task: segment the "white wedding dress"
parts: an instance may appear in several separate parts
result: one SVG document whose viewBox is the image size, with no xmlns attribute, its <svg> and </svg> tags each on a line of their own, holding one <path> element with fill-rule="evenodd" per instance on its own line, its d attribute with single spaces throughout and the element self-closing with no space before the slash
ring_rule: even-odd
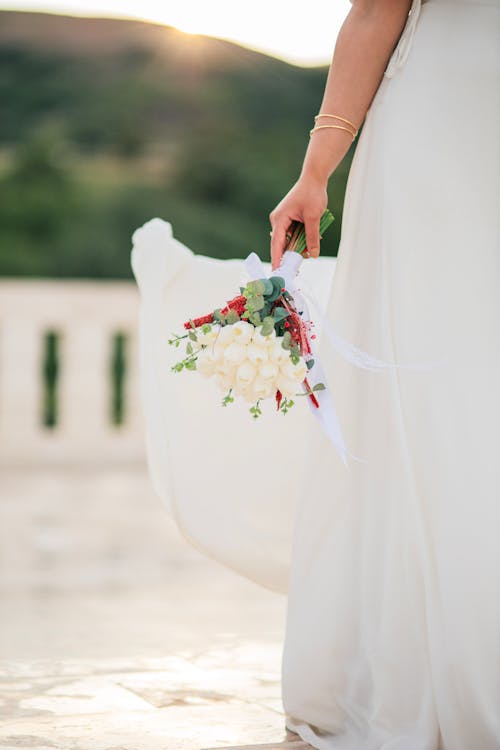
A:
<svg viewBox="0 0 500 750">
<path fill-rule="evenodd" d="M 226 300 L 236 291 L 237 262 L 194 258 L 158 228 L 155 245 L 137 234 L 132 261 L 141 292 L 141 366 L 149 461 L 154 483 L 190 543 L 263 586 L 288 594 L 281 694 L 288 727 L 318 750 L 500 750 L 500 4 L 500 0 L 415 0 L 403 33 L 368 112 L 351 167 L 345 200 L 341 243 L 325 311 L 339 335 L 388 363 L 439 362 L 437 368 L 375 372 L 356 368 L 333 351 L 323 337 L 320 350 L 348 448 L 365 460 L 345 467 L 334 448 L 305 410 L 250 422 L 245 410 L 222 410 L 207 383 L 194 385 L 191 374 L 168 376 L 168 364 L 176 358 L 163 341 L 185 318 L 217 307 L 223 285 Z M 310 284 L 319 283 L 326 259 L 305 261 Z M 207 290 L 205 280 L 215 269 L 221 284 Z"/>
</svg>

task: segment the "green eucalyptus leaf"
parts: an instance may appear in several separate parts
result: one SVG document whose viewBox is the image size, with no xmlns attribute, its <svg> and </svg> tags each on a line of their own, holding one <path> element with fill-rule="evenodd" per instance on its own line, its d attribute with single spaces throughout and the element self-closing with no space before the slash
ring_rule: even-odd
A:
<svg viewBox="0 0 500 750">
<path fill-rule="evenodd" d="M 270 316 L 263 318 L 263 320 L 261 330 L 261 334 L 264 336 L 271 334 L 274 329 L 274 318 Z"/>
<path fill-rule="evenodd" d="M 272 295 L 274 291 L 274 285 L 271 280 L 272 279 L 265 279 L 264 282 L 264 289 L 263 294 L 266 296 Z"/>
<path fill-rule="evenodd" d="M 266 298 L 270 301 L 274 301 L 279 298 L 282 293 L 281 290 L 284 286 L 285 282 L 283 278 L 278 276 L 272 276 L 269 280 L 273 286 L 273 292 Z"/>
<path fill-rule="evenodd" d="M 247 284 L 246 290 L 250 296 L 257 295 L 261 295 L 264 293 L 265 285 L 265 279 L 259 279 L 251 281 Z"/>
<path fill-rule="evenodd" d="M 281 292 L 281 289 L 285 287 L 285 280 L 283 277 L 279 276 L 273 276 L 269 278 L 271 279 L 270 280 L 273 285 L 273 287 Z"/>
<path fill-rule="evenodd" d="M 261 294 L 248 300 L 247 305 L 251 311 L 258 311 L 263 309 L 265 305 L 264 298 Z"/>
<path fill-rule="evenodd" d="M 317 383 L 317 384 L 313 386 L 312 390 L 315 391 L 321 391 L 326 389 L 326 386 L 322 383 Z"/>
<path fill-rule="evenodd" d="M 290 313 L 284 308 L 279 306 L 274 308 L 273 312 L 273 316 L 275 321 L 278 322 L 284 319 L 290 315 Z"/>
<path fill-rule="evenodd" d="M 259 279 L 254 282 L 254 284 L 255 292 L 260 295 L 264 294 L 265 289 L 265 285 L 266 279 Z"/>
</svg>

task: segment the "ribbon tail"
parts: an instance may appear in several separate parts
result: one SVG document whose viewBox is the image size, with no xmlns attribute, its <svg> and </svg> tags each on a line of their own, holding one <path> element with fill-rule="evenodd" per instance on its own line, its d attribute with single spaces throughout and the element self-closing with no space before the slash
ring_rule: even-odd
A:
<svg viewBox="0 0 500 750">
<path fill-rule="evenodd" d="M 347 458 L 366 463 L 366 459 L 363 459 L 349 452 L 346 446 L 339 420 L 332 391 L 326 380 L 326 377 L 322 366 L 316 354 L 313 352 L 314 360 L 314 366 L 309 370 L 308 377 L 311 388 L 318 383 L 322 383 L 326 386 L 324 390 L 314 391 L 319 403 L 319 409 L 309 400 L 309 406 L 314 416 L 318 419 L 325 434 L 335 447 L 344 465 L 348 467 Z"/>
<path fill-rule="evenodd" d="M 430 362 L 404 363 L 388 362 L 375 357 L 341 337 L 334 329 L 327 317 L 316 302 L 313 295 L 301 285 L 301 292 L 302 296 L 307 302 L 313 311 L 315 320 L 319 320 L 321 324 L 321 336 L 326 338 L 337 353 L 347 361 L 360 368 L 376 372 L 385 370 L 398 369 L 424 370 L 432 369 L 445 363 L 446 358 Z"/>
<path fill-rule="evenodd" d="M 264 265 L 261 259 L 255 252 L 251 252 L 244 260 L 244 268 L 247 275 L 251 281 L 263 278 L 267 278 L 268 274 Z"/>
</svg>

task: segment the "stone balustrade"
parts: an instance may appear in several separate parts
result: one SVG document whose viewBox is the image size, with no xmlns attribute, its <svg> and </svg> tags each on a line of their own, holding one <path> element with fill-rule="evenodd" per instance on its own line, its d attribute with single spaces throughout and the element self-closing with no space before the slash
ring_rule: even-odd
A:
<svg viewBox="0 0 500 750">
<path fill-rule="evenodd" d="M 0 464 L 34 464 L 50 462 L 77 463 L 144 462 L 145 454 L 138 374 L 137 339 L 136 329 L 139 299 L 136 284 L 124 281 L 97 281 L 2 279 L 0 283 Z M 116 401 L 116 380 L 112 376 L 117 336 L 123 337 L 123 385 L 121 396 L 123 409 L 121 422 L 113 413 L 113 405 Z M 52 384 L 47 373 L 49 336 L 52 336 L 52 358 L 56 354 L 57 372 Z M 47 414 L 47 400 L 54 414 Z"/>
<path fill-rule="evenodd" d="M 109 281 L 38 279 L 0 279 L 0 465 L 89 464 L 146 463 L 146 443 L 139 377 L 138 332 L 140 295 L 135 281 Z M 173 237 L 170 224 L 155 218 L 136 233 L 135 263 L 140 275 L 158 282 L 165 297 L 165 326 L 170 319 L 178 324 L 196 310 L 211 310 L 216 300 L 225 300 L 238 286 L 243 273 L 243 261 L 235 259 L 224 261 L 195 254 Z M 301 275 L 321 307 L 325 305 L 331 287 L 336 261 L 332 257 L 304 263 Z M 266 262 L 264 272 L 269 272 L 270 264 Z M 191 381 L 182 386 L 188 391 Z"/>
</svg>

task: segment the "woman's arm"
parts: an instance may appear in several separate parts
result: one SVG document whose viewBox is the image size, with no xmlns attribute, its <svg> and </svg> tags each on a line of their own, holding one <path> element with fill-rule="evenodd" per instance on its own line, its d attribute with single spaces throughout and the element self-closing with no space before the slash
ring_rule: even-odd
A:
<svg viewBox="0 0 500 750">
<path fill-rule="evenodd" d="M 319 112 L 339 115 L 351 121 L 359 128 L 381 82 L 385 68 L 404 27 L 412 0 L 354 0 L 353 5 L 342 26 L 337 39 Z M 314 133 L 309 142 L 298 181 L 269 215 L 272 227 L 271 256 L 273 269 L 278 266 L 285 246 L 285 235 L 293 220 L 305 223 L 307 247 L 311 257 L 319 256 L 319 220 L 327 205 L 327 187 L 329 178 L 346 153 L 352 141 L 352 136 L 345 130 L 326 128 Z M 328 118 L 322 118 L 319 124 L 345 124 Z"/>
</svg>

